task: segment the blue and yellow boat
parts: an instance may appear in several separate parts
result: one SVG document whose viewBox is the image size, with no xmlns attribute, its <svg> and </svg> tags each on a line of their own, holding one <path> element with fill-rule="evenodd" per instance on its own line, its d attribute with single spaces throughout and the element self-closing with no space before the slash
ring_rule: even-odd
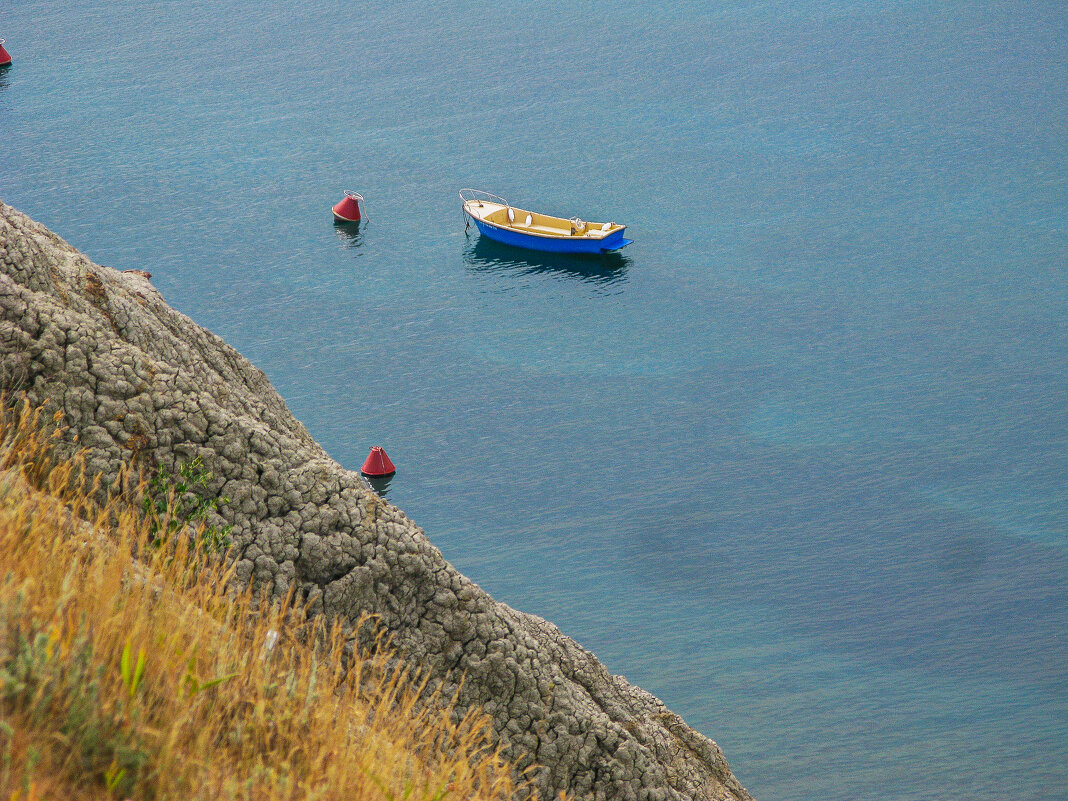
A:
<svg viewBox="0 0 1068 801">
<path fill-rule="evenodd" d="M 465 217 L 473 221 L 481 235 L 501 243 L 538 251 L 564 253 L 607 253 L 621 249 L 633 241 L 623 237 L 626 226 L 612 222 L 602 223 L 587 222 L 578 218 L 561 218 L 516 208 L 500 197 L 480 190 L 464 189 L 459 191 Z"/>
</svg>

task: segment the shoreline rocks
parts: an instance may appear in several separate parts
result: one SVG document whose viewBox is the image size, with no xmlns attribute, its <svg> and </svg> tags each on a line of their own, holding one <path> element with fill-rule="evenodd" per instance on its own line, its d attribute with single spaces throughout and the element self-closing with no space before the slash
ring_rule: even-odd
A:
<svg viewBox="0 0 1068 801">
<path fill-rule="evenodd" d="M 314 612 L 357 622 L 364 613 L 376 614 L 405 658 L 428 669 L 449 688 L 461 674 L 460 707 L 484 706 L 508 758 L 537 766 L 531 775 L 543 798 L 562 790 L 595 799 L 706 799 L 742 801 L 751 798 L 734 777 L 718 745 L 693 730 L 652 695 L 609 673 L 596 658 L 549 622 L 497 602 L 451 566 L 413 520 L 368 489 L 361 477 L 334 462 L 291 414 L 264 374 L 227 344 L 166 304 L 143 270 L 118 271 L 96 264 L 44 227 L 0 201 L 0 389 L 61 410 L 69 427 L 61 446 L 69 452 L 85 447 L 90 468 L 112 480 L 130 458 L 171 469 L 197 455 L 214 477 L 207 491 L 229 498 L 215 523 L 231 525 L 237 576 L 283 595 L 291 590 Z"/>
</svg>

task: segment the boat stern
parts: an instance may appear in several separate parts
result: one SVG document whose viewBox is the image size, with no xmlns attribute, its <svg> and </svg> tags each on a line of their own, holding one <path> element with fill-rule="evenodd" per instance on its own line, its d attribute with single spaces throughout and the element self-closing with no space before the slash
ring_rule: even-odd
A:
<svg viewBox="0 0 1068 801">
<path fill-rule="evenodd" d="M 633 243 L 633 240 L 620 236 L 619 240 L 608 243 L 603 243 L 601 250 L 602 253 L 606 253 L 615 252 Z"/>
</svg>

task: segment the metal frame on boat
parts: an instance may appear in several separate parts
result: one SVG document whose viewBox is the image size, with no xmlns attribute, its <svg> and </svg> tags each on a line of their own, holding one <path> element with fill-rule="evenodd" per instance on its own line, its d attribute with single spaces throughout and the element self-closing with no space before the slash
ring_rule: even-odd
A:
<svg viewBox="0 0 1068 801">
<path fill-rule="evenodd" d="M 576 218 L 566 219 L 512 207 L 504 198 L 479 190 L 466 188 L 459 190 L 464 216 L 474 222 L 480 234 L 498 242 L 532 250 L 563 253 L 607 253 L 621 249 L 633 241 L 624 237 L 625 225 L 612 222 L 592 223 Z"/>
</svg>

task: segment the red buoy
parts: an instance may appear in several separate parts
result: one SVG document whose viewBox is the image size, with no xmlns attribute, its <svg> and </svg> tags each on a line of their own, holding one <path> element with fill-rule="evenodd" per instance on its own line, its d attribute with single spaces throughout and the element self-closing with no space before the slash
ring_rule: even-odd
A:
<svg viewBox="0 0 1068 801">
<path fill-rule="evenodd" d="M 342 200 L 332 207 L 335 222 L 348 223 L 360 222 L 361 218 L 360 201 L 364 200 L 362 196 L 358 193 L 346 190 L 345 196 Z"/>
<path fill-rule="evenodd" d="M 6 66 L 12 64 L 12 57 L 4 47 L 5 39 L 0 38 L 0 66 Z"/>
<path fill-rule="evenodd" d="M 367 458 L 361 468 L 361 473 L 368 476 L 381 476 L 392 475 L 397 470 L 381 446 L 373 446 Z"/>
</svg>

